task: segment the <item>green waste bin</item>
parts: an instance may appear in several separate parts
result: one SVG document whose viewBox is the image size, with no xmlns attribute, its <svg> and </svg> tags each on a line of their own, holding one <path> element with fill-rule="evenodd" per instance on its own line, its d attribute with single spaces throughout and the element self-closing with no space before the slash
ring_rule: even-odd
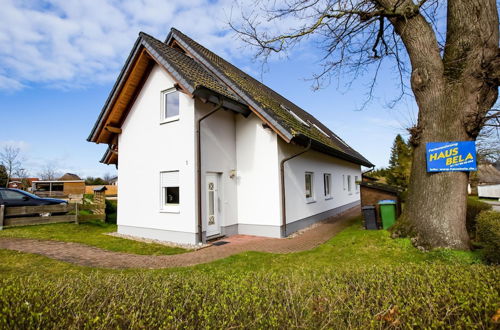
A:
<svg viewBox="0 0 500 330">
<path fill-rule="evenodd" d="M 383 229 L 387 229 L 391 227 L 395 223 L 396 219 L 396 201 L 392 200 L 382 200 L 378 202 L 382 224 Z"/>
</svg>

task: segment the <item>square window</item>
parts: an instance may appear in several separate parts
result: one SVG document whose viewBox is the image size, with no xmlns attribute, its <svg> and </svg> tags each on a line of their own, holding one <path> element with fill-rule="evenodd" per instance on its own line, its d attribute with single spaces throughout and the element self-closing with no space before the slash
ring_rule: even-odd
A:
<svg viewBox="0 0 500 330">
<path fill-rule="evenodd" d="M 165 187 L 165 192 L 166 196 L 165 201 L 165 205 L 178 205 L 179 203 L 179 187 Z"/>
<path fill-rule="evenodd" d="M 177 120 L 179 116 L 179 93 L 176 89 L 171 89 L 162 92 L 162 110 L 161 121 L 170 121 Z"/>
<path fill-rule="evenodd" d="M 161 196 L 161 201 L 160 210 L 168 212 L 179 212 L 180 199 L 179 176 L 179 171 L 171 171 L 167 172 L 160 172 Z"/>
<path fill-rule="evenodd" d="M 330 198 L 331 196 L 331 174 L 327 173 L 325 173 L 324 176 L 324 194 L 325 198 Z"/>
<path fill-rule="evenodd" d="M 305 175 L 305 194 L 306 200 L 307 202 L 311 202 L 314 201 L 313 176 L 314 176 L 312 172 L 306 172 Z"/>
</svg>

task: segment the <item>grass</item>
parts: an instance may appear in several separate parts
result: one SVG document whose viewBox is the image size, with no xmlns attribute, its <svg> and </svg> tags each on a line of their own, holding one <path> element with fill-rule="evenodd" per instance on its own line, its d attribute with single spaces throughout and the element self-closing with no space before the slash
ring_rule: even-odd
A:
<svg viewBox="0 0 500 330">
<path fill-rule="evenodd" d="M 28 328 L 32 327 L 75 328 L 95 327 L 102 328 L 224 328 L 233 327 L 256 328 L 404 328 L 418 327 L 439 328 L 495 328 L 492 317 L 500 306 L 500 267 L 482 265 L 478 252 L 464 252 L 441 249 L 431 252 L 422 252 L 414 248 L 408 239 L 391 239 L 387 231 L 365 231 L 357 218 L 351 226 L 317 248 L 299 253 L 281 254 L 246 252 L 213 262 L 192 267 L 154 270 L 110 270 L 81 267 L 35 255 L 0 250 L 0 328 Z"/>
<path fill-rule="evenodd" d="M 105 234 L 109 233 L 116 232 L 117 226 L 113 224 L 104 223 L 97 221 L 80 224 L 68 223 L 52 224 L 10 228 L 0 231 L 0 237 L 28 238 L 46 240 L 51 240 L 80 243 L 112 251 L 148 255 L 168 255 L 188 252 L 185 249 L 152 243 L 148 243 L 114 237 Z"/>
</svg>

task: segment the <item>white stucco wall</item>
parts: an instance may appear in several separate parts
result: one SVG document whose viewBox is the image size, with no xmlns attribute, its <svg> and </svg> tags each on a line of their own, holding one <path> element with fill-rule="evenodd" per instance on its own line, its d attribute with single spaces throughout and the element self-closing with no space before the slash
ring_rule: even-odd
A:
<svg viewBox="0 0 500 330">
<path fill-rule="evenodd" d="M 240 116 L 236 117 L 237 174 L 238 216 L 240 232 L 245 233 L 245 224 L 253 225 L 274 226 L 280 226 L 280 204 L 279 191 L 280 187 L 277 139 L 276 133 L 262 127 L 262 121 L 252 114 L 247 118 Z"/>
<path fill-rule="evenodd" d="M 118 204 L 118 232 L 144 237 L 187 243 L 195 243 L 196 237 L 195 157 L 194 101 L 187 95 L 179 92 L 180 104 L 178 121 L 160 124 L 161 98 L 161 91 L 173 87 L 174 82 L 164 70 L 155 66 L 131 109 L 122 127 L 122 133 L 119 138 L 119 163 L 118 174 L 120 181 L 118 192 L 120 200 Z M 160 171 L 179 171 L 180 191 L 180 204 L 179 213 L 168 213 L 160 210 Z"/>
<path fill-rule="evenodd" d="M 221 213 L 220 224 L 223 227 L 233 225 L 237 223 L 237 192 L 236 187 L 237 177 L 230 178 L 230 172 L 236 170 L 236 135 L 235 120 L 237 115 L 232 112 L 223 110 L 221 110 L 204 119 L 201 124 L 201 140 L 202 188 L 205 189 L 205 175 L 208 173 L 216 173 L 220 174 L 219 189 L 218 193 L 219 195 Z M 213 109 L 214 105 L 208 103 L 206 104 L 195 100 L 197 119 Z M 202 217 L 206 220 L 206 194 L 203 189 L 202 199 Z M 203 221 L 203 230 L 206 230 L 205 225 L 205 221 Z"/>
<path fill-rule="evenodd" d="M 197 232 L 196 155 L 196 119 L 212 110 L 214 106 L 197 101 L 180 92 L 179 120 L 162 124 L 160 120 L 161 102 L 161 92 L 172 87 L 175 83 L 164 70 L 156 65 L 148 78 L 122 126 L 122 133 L 119 137 L 119 165 L 118 174 L 120 178 L 118 212 L 118 232 L 136 236 L 185 243 L 196 243 L 198 238 Z M 202 184 L 202 217 L 206 219 L 205 174 L 210 173 L 220 173 L 219 194 L 222 212 L 220 220 L 221 227 L 230 227 L 241 234 L 247 234 L 280 237 L 281 215 L 280 160 L 303 149 L 283 142 L 271 129 L 262 127 L 262 121 L 253 114 L 247 118 L 227 111 L 221 110 L 203 121 L 201 128 Z M 343 189 L 342 175 L 361 178 L 360 166 L 316 152 L 311 151 L 286 163 L 285 171 L 287 223 L 307 218 L 358 201 L 360 196 L 353 181 L 352 194 Z M 161 211 L 161 201 L 160 174 L 164 171 L 179 171 L 180 201 L 179 213 Z M 306 171 L 314 173 L 315 203 L 306 203 L 304 175 Z M 332 198 L 327 200 L 323 197 L 323 173 L 331 173 L 332 183 Z M 236 177 L 230 178 L 231 171 L 235 171 Z"/>
<path fill-rule="evenodd" d="M 360 200 L 360 194 L 354 183 L 355 175 L 361 181 L 361 166 L 333 157 L 313 151 L 309 151 L 304 154 L 290 160 L 285 163 L 285 183 L 287 223 L 290 223 L 343 206 L 347 204 L 356 202 Z M 279 146 L 280 161 L 284 158 L 297 153 L 304 149 L 293 145 L 287 144 L 280 140 L 278 144 Z M 308 203 L 305 197 L 305 172 L 314 172 L 313 180 L 314 202 Z M 324 195 L 324 173 L 330 173 L 332 182 L 331 185 L 331 199 L 326 199 Z M 343 175 L 351 175 L 352 185 L 352 191 L 350 194 L 346 185 L 345 191 L 343 185 Z"/>
</svg>

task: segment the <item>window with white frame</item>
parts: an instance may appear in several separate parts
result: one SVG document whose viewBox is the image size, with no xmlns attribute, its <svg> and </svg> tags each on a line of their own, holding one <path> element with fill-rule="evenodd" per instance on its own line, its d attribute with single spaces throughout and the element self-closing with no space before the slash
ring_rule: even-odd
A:
<svg viewBox="0 0 500 330">
<path fill-rule="evenodd" d="M 313 202 L 314 200 L 314 191 L 313 182 L 314 174 L 311 172 L 306 172 L 305 175 L 305 193 L 306 201 L 309 202 Z"/>
<path fill-rule="evenodd" d="M 352 186 L 351 175 L 347 175 L 347 185 L 349 194 L 352 194 Z"/>
<path fill-rule="evenodd" d="M 169 171 L 160 173 L 161 193 L 161 210 L 168 212 L 179 212 L 180 197 L 179 178 L 179 171 Z"/>
<path fill-rule="evenodd" d="M 356 193 L 359 193 L 359 177 L 357 176 L 355 176 L 355 187 Z"/>
<path fill-rule="evenodd" d="M 331 174 L 329 173 L 324 173 L 324 195 L 326 199 L 331 198 Z"/>
<path fill-rule="evenodd" d="M 162 97 L 161 104 L 162 104 L 161 109 L 161 122 L 167 122 L 171 121 L 178 120 L 179 116 L 179 92 L 174 88 L 163 91 L 161 92 Z"/>
</svg>

